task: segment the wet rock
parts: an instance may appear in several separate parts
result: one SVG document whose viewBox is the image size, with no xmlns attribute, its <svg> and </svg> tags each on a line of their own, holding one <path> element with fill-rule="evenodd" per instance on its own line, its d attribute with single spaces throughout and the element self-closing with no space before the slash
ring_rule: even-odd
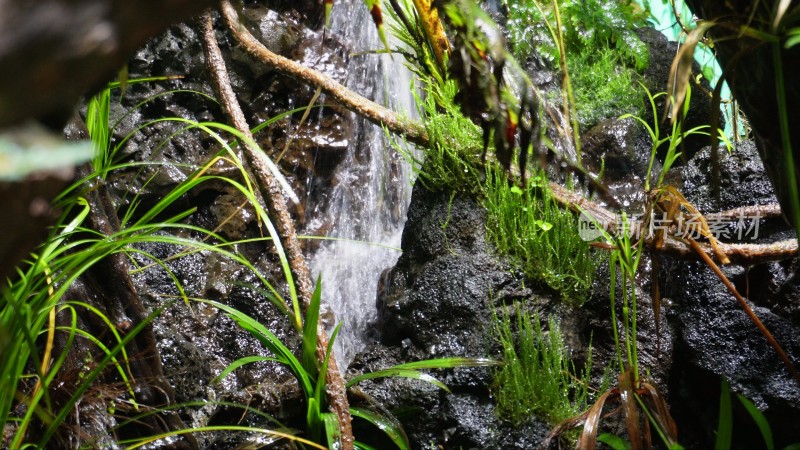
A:
<svg viewBox="0 0 800 450">
<path fill-rule="evenodd" d="M 359 354 L 349 368 L 348 375 L 378 370 L 400 363 L 437 357 L 458 356 L 484 357 L 498 355 L 491 333 L 493 310 L 497 308 L 513 310 L 512 303 L 524 301 L 527 309 L 542 311 L 544 316 L 557 313 L 575 355 L 582 355 L 590 338 L 577 327 L 584 325 L 586 319 L 567 320 L 573 310 L 555 305 L 551 296 L 525 284 L 524 277 L 494 255 L 485 235 L 486 211 L 475 198 L 451 195 L 447 192 L 430 192 L 416 184 L 402 240 L 403 252 L 396 266 L 384 274 L 378 297 L 380 342 Z M 416 448 L 430 447 L 475 449 L 492 448 L 526 449 L 535 448 L 549 430 L 548 425 L 533 419 L 517 429 L 498 416 L 491 396 L 492 370 L 487 368 L 432 371 L 434 375 L 451 389 L 451 394 L 421 381 L 398 378 L 383 378 L 359 383 L 354 402 L 395 412 Z"/>
<path fill-rule="evenodd" d="M 408 338 L 417 346 L 425 349 L 430 356 L 480 356 L 483 351 L 484 328 L 489 316 L 490 295 L 512 280 L 510 271 L 489 254 L 485 239 L 486 213 L 476 200 L 462 197 L 450 198 L 450 193 L 428 193 L 417 184 L 402 239 L 404 252 L 397 264 L 388 275 L 383 294 L 378 300 L 379 324 L 383 343 L 397 344 Z"/>
<path fill-rule="evenodd" d="M 719 192 L 720 196 L 718 200 L 712 197 L 713 177 L 710 147 L 706 147 L 692 158 L 689 164 L 681 169 L 684 189 L 682 194 L 702 212 L 722 211 L 741 206 L 778 204 L 778 202 L 769 179 L 766 174 L 755 145 L 752 141 L 744 141 L 736 145 L 730 153 L 723 148 L 718 150 L 720 169 Z"/>
<path fill-rule="evenodd" d="M 651 147 L 651 140 L 641 125 L 632 118 L 622 119 L 604 119 L 581 136 L 585 167 L 594 173 L 603 173 L 602 182 L 608 189 L 610 194 L 630 213 L 644 206 L 644 180 L 647 174 Z M 660 161 L 655 161 L 652 173 L 657 175 L 661 168 Z"/>
<path fill-rule="evenodd" d="M 673 299 L 674 305 L 669 317 L 676 331 L 677 339 L 671 386 L 672 400 L 679 427 L 687 437 L 687 442 L 700 446 L 712 445 L 714 437 L 709 431 L 716 428 L 718 398 L 722 378 L 729 380 L 733 391 L 752 399 L 768 419 L 779 447 L 800 439 L 795 425 L 800 419 L 800 383 L 793 379 L 777 354 L 710 268 L 700 262 L 669 263 L 673 268 L 667 278 L 665 295 Z M 683 195 L 704 212 L 731 209 L 739 206 L 778 203 L 752 142 L 743 142 L 730 153 L 720 150 L 721 180 L 719 201 L 711 197 L 710 149 L 706 148 L 697 154 L 682 171 L 684 182 Z M 735 266 L 724 267 L 723 271 L 742 295 L 748 295 L 753 310 L 775 337 L 794 362 L 800 360 L 800 326 L 796 305 L 797 267 L 796 260 L 776 262 L 746 268 Z M 735 437 L 734 448 L 753 448 L 763 445 L 747 413 L 740 410 L 734 416 Z M 750 234 L 742 238 L 747 242 L 764 243 L 776 239 L 786 239 L 792 231 L 782 219 L 762 222 L 758 237 Z M 729 240 L 740 240 L 733 232 Z"/>
<path fill-rule="evenodd" d="M 662 92 L 666 92 L 671 64 L 677 52 L 677 43 L 668 41 L 662 33 L 652 28 L 641 28 L 636 31 L 637 35 L 648 47 L 650 57 L 648 66 L 643 75 L 644 83 L 652 95 Z M 693 92 L 691 97 L 689 111 L 683 123 L 684 130 L 689 130 L 698 126 L 708 125 L 713 109 L 708 81 L 703 79 L 699 88 L 696 84 L 692 83 Z M 709 138 L 705 136 L 688 136 L 683 143 L 684 160 L 678 159 L 677 164 L 690 159 L 699 149 L 708 144 Z M 656 109 L 660 119 L 665 109 L 666 97 L 662 95 L 655 101 Z M 671 135 L 671 126 L 668 120 L 659 125 L 661 138 Z M 644 119 L 648 121 L 652 119 L 649 102 L 645 101 Z M 692 73 L 696 75 L 702 73 L 701 69 L 695 61 L 692 68 Z M 662 161 L 666 153 L 666 144 L 659 149 L 659 157 Z M 724 121 L 721 117 L 720 129 L 724 127 Z"/>
</svg>

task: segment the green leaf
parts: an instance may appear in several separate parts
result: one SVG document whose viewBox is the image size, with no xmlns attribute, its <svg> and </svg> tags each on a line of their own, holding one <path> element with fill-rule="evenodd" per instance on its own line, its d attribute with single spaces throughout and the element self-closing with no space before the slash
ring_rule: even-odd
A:
<svg viewBox="0 0 800 450">
<path fill-rule="evenodd" d="M 391 377 L 395 376 L 416 379 L 428 382 L 449 392 L 449 390 L 445 385 L 435 378 L 429 375 L 419 372 L 419 370 L 430 369 L 442 369 L 451 368 L 470 367 L 493 366 L 499 363 L 493 359 L 482 358 L 450 357 L 452 358 L 441 358 L 425 360 L 401 364 L 377 371 L 363 374 L 357 376 L 348 381 L 347 386 L 348 388 L 364 380 L 383 377 Z"/>
<path fill-rule="evenodd" d="M 257 362 L 267 361 L 271 361 L 282 362 L 277 359 L 272 357 L 256 356 L 248 356 L 236 360 L 231 363 L 217 376 L 212 380 L 212 383 L 218 383 L 228 375 L 240 367 L 246 364 Z"/>
<path fill-rule="evenodd" d="M 347 386 L 348 388 L 364 380 L 371 379 L 389 377 L 400 377 L 421 380 L 432 384 L 448 392 L 450 392 L 449 388 L 439 380 L 432 376 L 417 370 L 396 368 L 386 369 L 367 373 L 357 376 L 348 381 Z"/>
<path fill-rule="evenodd" d="M 303 327 L 302 358 L 302 364 L 306 371 L 312 378 L 317 376 L 318 372 L 318 364 L 316 356 L 318 322 L 321 299 L 321 276 L 318 276 L 317 282 L 308 307 Z"/>
<path fill-rule="evenodd" d="M 400 423 L 392 416 L 379 415 L 371 411 L 361 408 L 351 407 L 350 410 L 352 416 L 361 418 L 371 423 L 386 434 L 397 446 L 400 450 L 406 450 L 410 449 L 410 444 L 406 435 Z"/>
<path fill-rule="evenodd" d="M 449 368 L 472 367 L 494 366 L 499 364 L 498 361 L 488 358 L 449 357 L 451 358 L 440 358 L 424 360 L 396 365 L 391 368 L 419 369 L 442 369 Z"/>
<path fill-rule="evenodd" d="M 210 304 L 222 310 L 231 318 L 258 340 L 271 352 L 275 355 L 278 361 L 288 366 L 298 380 L 307 397 L 311 397 L 313 390 L 310 377 L 303 366 L 286 346 L 270 331 L 256 320 L 236 309 L 227 305 L 211 300 L 201 300 L 202 302 Z"/>
<path fill-rule="evenodd" d="M 727 449 L 731 447 L 732 425 L 732 413 L 729 382 L 723 378 L 721 385 L 719 415 L 715 448 L 720 449 Z"/>
<path fill-rule="evenodd" d="M 335 414 L 329 413 L 323 413 L 322 416 L 326 434 L 327 443 L 329 448 L 339 448 L 341 445 L 341 432 L 338 418 Z"/>
<path fill-rule="evenodd" d="M 597 437 L 597 441 L 604 443 L 610 447 L 615 450 L 627 450 L 631 449 L 630 443 L 619 437 L 613 434 L 607 433 L 602 433 Z"/>
<path fill-rule="evenodd" d="M 771 428 L 766 418 L 756 405 L 751 400 L 740 394 L 736 395 L 756 423 L 762 434 L 767 450 L 774 450 L 774 443 Z"/>
</svg>

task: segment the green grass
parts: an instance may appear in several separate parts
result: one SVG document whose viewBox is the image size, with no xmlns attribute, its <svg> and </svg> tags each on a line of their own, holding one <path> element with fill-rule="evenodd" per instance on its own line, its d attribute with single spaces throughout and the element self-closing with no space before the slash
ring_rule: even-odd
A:
<svg viewBox="0 0 800 450">
<path fill-rule="evenodd" d="M 601 47 L 597 49 L 587 49 L 582 51 L 569 61 L 571 79 L 574 86 L 578 121 L 581 129 L 585 130 L 604 119 L 617 116 L 624 113 L 639 114 L 643 111 L 644 103 L 644 92 L 636 82 L 640 78 L 635 71 L 630 70 L 619 62 L 619 55 L 612 49 Z"/>
<path fill-rule="evenodd" d="M 548 194 L 546 178 L 541 174 L 532 178 L 525 190 L 510 185 L 505 174 L 490 170 L 487 174 L 485 206 L 488 212 L 487 236 L 500 254 L 508 255 L 522 268 L 528 277 L 553 289 L 568 303 L 579 305 L 587 299 L 600 256 L 591 250 L 588 244 L 579 237 L 577 219 L 568 211 L 561 209 Z"/>
<path fill-rule="evenodd" d="M 495 318 L 495 335 L 502 347 L 503 365 L 495 371 L 493 391 L 497 404 L 497 415 L 516 425 L 520 425 L 535 417 L 542 419 L 553 425 L 578 414 L 586 405 L 588 393 L 590 360 L 584 373 L 577 373 L 569 358 L 559 327 L 553 319 L 549 320 L 545 332 L 538 315 L 531 316 L 517 305 L 515 319 L 509 312 Z"/>
</svg>

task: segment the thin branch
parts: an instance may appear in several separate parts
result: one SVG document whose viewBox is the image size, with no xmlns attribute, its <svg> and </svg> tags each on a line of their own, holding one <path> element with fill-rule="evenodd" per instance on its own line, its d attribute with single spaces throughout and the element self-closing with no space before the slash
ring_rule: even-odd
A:
<svg viewBox="0 0 800 450">
<path fill-rule="evenodd" d="M 308 309 L 313 292 L 309 271 L 298 241 L 293 221 L 288 211 L 281 188 L 257 150 L 246 141 L 241 144 L 246 162 L 256 177 L 256 180 L 263 191 L 263 196 L 269 212 L 271 213 L 286 253 L 297 290 L 297 294 L 304 312 Z M 225 112 L 234 127 L 252 142 L 252 134 L 231 86 L 225 63 L 214 34 L 211 10 L 206 10 L 201 19 L 204 48 L 207 62 L 217 94 Z M 354 450 L 351 420 L 344 382 L 339 371 L 334 354 L 330 355 L 326 373 L 319 376 L 326 376 L 326 396 L 330 409 L 338 417 L 341 434 L 341 449 L 346 450 Z M 316 355 L 321 367 L 326 356 L 329 339 L 321 324 L 317 331 L 317 344 Z M 226 17 L 236 13 L 228 1 L 222 1 L 222 9 L 227 11 Z"/>
</svg>

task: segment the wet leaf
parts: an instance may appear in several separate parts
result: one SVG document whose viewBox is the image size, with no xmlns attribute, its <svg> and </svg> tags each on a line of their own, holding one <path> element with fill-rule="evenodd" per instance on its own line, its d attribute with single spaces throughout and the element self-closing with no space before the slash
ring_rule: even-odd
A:
<svg viewBox="0 0 800 450">
<path fill-rule="evenodd" d="M 380 415 L 366 409 L 351 407 L 350 411 L 353 416 L 363 419 L 371 423 L 386 434 L 401 450 L 407 450 L 411 448 L 407 437 L 401 425 L 394 416 Z"/>
</svg>

